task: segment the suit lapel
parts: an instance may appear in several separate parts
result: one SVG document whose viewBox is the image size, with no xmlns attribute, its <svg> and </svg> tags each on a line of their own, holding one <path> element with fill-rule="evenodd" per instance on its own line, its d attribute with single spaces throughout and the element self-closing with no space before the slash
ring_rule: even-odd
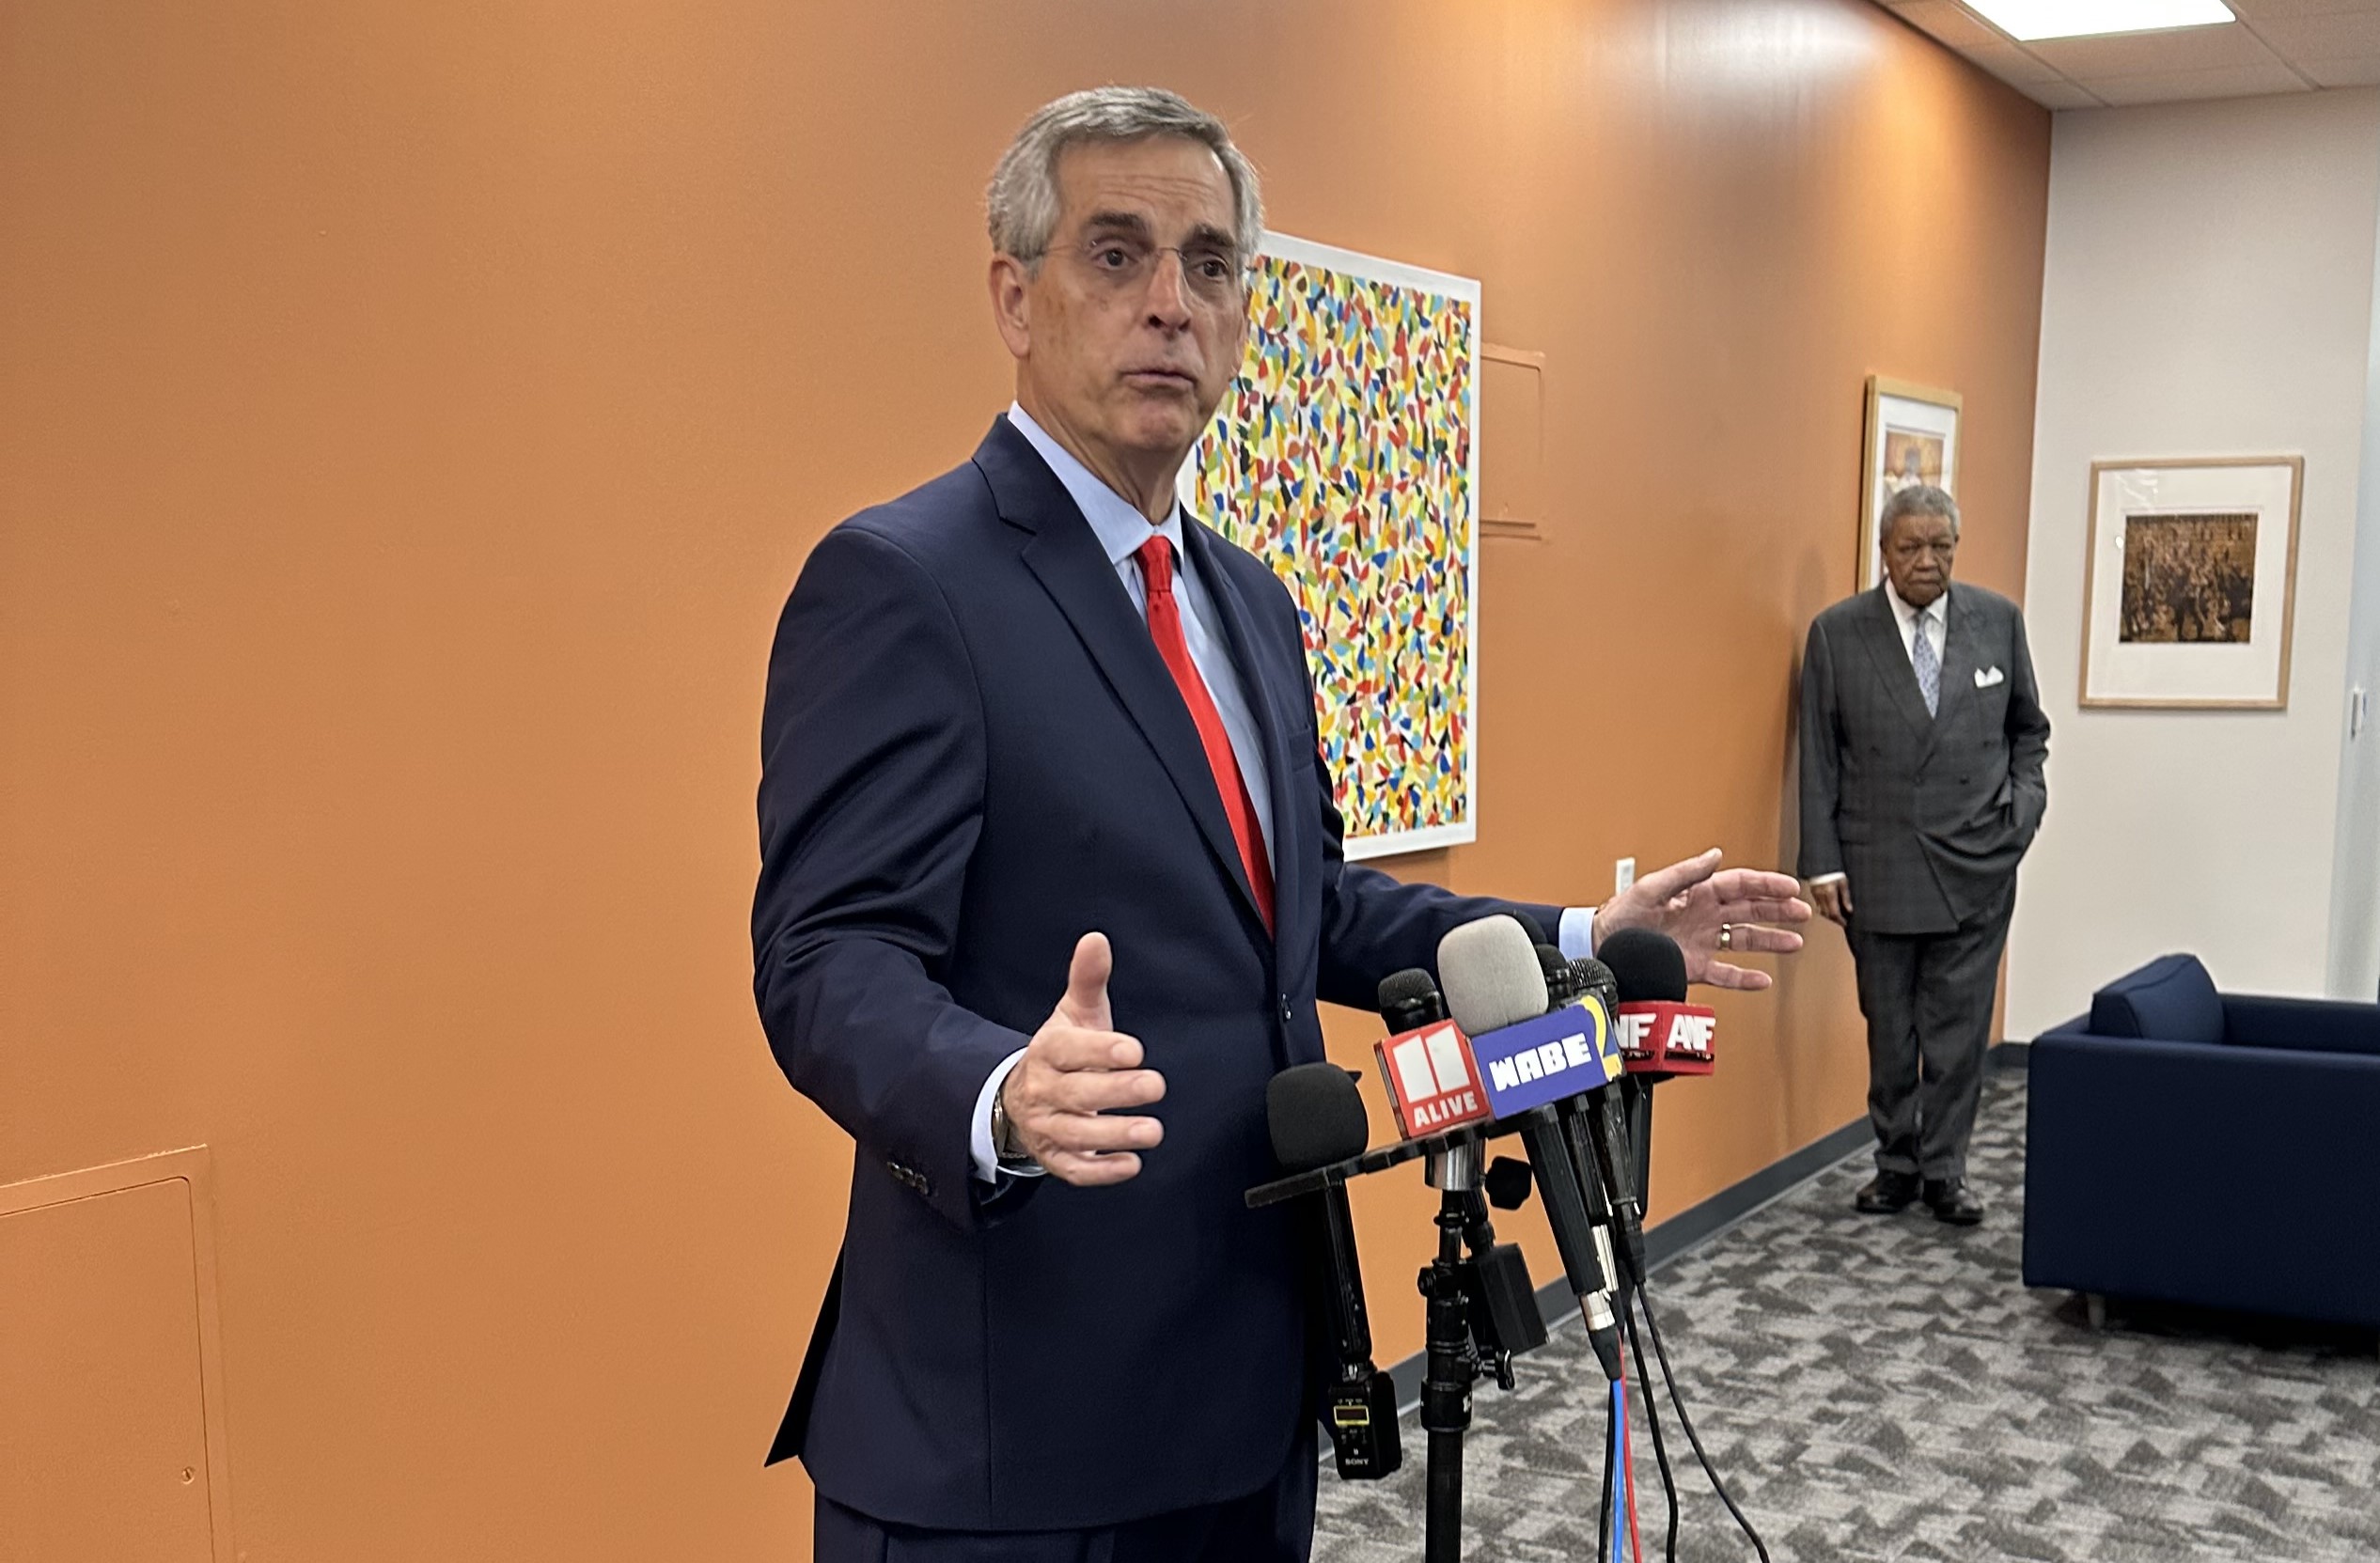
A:
<svg viewBox="0 0 2380 1563">
<path fill-rule="evenodd" d="M 1898 620 L 1881 585 L 1869 593 L 1870 607 L 1862 616 L 1864 645 L 1879 677 L 1896 707 L 1922 742 L 1930 743 L 1935 719 L 1927 712 L 1906 646 L 1902 642 Z"/>
<path fill-rule="evenodd" d="M 1280 708 L 1281 699 L 1305 697 L 1305 680 L 1268 678 L 1256 646 L 1254 611 L 1220 556 L 1221 542 L 1198 519 L 1185 512 L 1184 539 L 1207 599 L 1221 621 L 1220 630 L 1257 721 L 1272 806 L 1271 861 L 1275 883 L 1276 945 L 1292 948 L 1307 947 L 1296 941 L 1302 932 L 1280 922 L 1302 904 L 1304 855 L 1292 838 L 1301 819 L 1295 803 L 1313 759 L 1286 753 L 1280 735 L 1303 729 L 1303 724 Z"/>
<path fill-rule="evenodd" d="M 1161 763 L 1219 866 L 1254 916 L 1255 903 L 1204 748 L 1187 706 L 1092 529 L 1055 475 L 1003 414 L 979 446 L 974 460 L 988 480 L 1003 521 L 1033 535 L 1023 550 L 1022 560 L 1042 585 Z"/>
</svg>

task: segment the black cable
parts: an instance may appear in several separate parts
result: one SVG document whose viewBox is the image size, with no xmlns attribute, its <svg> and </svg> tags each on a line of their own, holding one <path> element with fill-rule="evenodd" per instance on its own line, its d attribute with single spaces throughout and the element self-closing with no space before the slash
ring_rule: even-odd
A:
<svg viewBox="0 0 2380 1563">
<path fill-rule="evenodd" d="M 1597 1555 L 1599 1562 L 1609 1559 L 1614 1502 L 1615 1423 L 1610 1396 L 1606 1393 L 1604 1402 L 1605 1454 L 1599 1513 L 1599 1537 Z"/>
<path fill-rule="evenodd" d="M 1636 1293 L 1681 1425 L 1697 1458 L 1719 1498 L 1754 1546 L 1761 1563 L 1772 1563 L 1760 1535 L 1732 1497 L 1709 1459 L 1695 1430 L 1680 1392 L 1677 1379 L 1668 1356 L 1657 1319 L 1651 1306 L 1648 1289 L 1640 1284 Z"/>
<path fill-rule="evenodd" d="M 1623 1321 L 1639 1383 L 1638 1399 L 1646 1417 L 1667 1506 L 1667 1536 L 1665 1555 L 1668 1563 L 1677 1563 L 1677 1545 L 1680 1524 L 1680 1512 L 1677 1493 L 1657 1411 L 1657 1393 L 1646 1362 L 1633 1305 Z"/>
</svg>

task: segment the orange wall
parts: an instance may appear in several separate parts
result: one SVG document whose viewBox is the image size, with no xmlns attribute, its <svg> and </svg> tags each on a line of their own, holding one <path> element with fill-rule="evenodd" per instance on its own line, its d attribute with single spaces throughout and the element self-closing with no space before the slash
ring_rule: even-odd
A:
<svg viewBox="0 0 2380 1563">
<path fill-rule="evenodd" d="M 1600 899 L 1621 852 L 1651 866 L 1710 844 L 1790 867 L 1788 699 L 1801 625 L 1852 585 L 1862 378 L 1875 370 L 1965 393 L 1968 577 L 2021 587 L 2048 147 L 2047 115 L 1858 0 L 1233 0 L 853 6 L 434 3 L 373 6 L 0 1 L 0 1183 L 201 1141 L 213 1148 L 231 1489 L 245 1559 L 782 1557 L 806 1544 L 803 1478 L 759 1468 L 833 1251 L 848 1148 L 775 1074 L 750 1009 L 746 932 L 761 668 L 774 615 L 808 545 L 839 516 L 962 460 L 1007 394 L 1007 363 L 986 319 L 979 188 L 1008 133 L 1044 98 L 1098 80 L 1161 80 L 1234 120 L 1283 230 L 1482 278 L 1490 339 L 1544 352 L 1546 540 L 1490 543 L 1484 570 L 1482 840 L 1414 869 L 1522 896 Z M 1829 930 L 1769 997 L 1722 1001 L 1723 1075 L 1664 1093 L 1656 1202 L 1674 1210 L 1858 1115 L 1864 1069 L 1846 956 Z M 1417 1177 L 1366 1189 L 1360 1214 L 1388 1355 L 1417 1343 L 1406 1274 L 1427 1239 Z M 1334 1039 L 1354 1059 L 1370 1032 L 1340 1016 Z"/>
</svg>

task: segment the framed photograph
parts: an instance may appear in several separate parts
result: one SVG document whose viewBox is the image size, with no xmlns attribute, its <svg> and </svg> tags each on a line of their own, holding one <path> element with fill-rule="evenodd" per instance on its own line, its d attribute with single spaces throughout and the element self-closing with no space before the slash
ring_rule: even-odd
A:
<svg viewBox="0 0 2380 1563">
<path fill-rule="evenodd" d="M 1315 679 L 1319 742 L 1335 778 L 1350 861 L 1443 847 L 1475 840 L 1478 755 L 1479 395 L 1481 353 L 1480 282 L 1268 231 L 1252 278 L 1250 326 L 1244 366 L 1182 476 L 1187 508 L 1273 566 L 1295 599 Z"/>
<path fill-rule="evenodd" d="M 1867 387 L 1858 586 L 1866 591 L 1883 579 L 1881 541 L 1876 525 L 1886 501 L 1899 490 L 1918 483 L 1941 488 L 1955 499 L 1962 401 L 1960 394 L 1871 375 Z"/>
<path fill-rule="evenodd" d="M 2094 462 L 2091 469 L 2091 515 L 2079 700 L 2084 708 L 2286 709 L 2294 613 L 2294 585 L 2303 457 L 2287 456 Z"/>
</svg>

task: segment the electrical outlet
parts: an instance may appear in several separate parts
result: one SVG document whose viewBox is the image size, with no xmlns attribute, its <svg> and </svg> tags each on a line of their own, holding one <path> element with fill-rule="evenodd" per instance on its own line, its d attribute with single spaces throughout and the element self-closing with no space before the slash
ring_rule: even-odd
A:
<svg viewBox="0 0 2380 1563">
<path fill-rule="evenodd" d="M 1634 884 L 1636 874 L 1636 863 L 1633 855 L 1617 859 L 1615 869 L 1615 894 L 1624 893 Z"/>
</svg>

